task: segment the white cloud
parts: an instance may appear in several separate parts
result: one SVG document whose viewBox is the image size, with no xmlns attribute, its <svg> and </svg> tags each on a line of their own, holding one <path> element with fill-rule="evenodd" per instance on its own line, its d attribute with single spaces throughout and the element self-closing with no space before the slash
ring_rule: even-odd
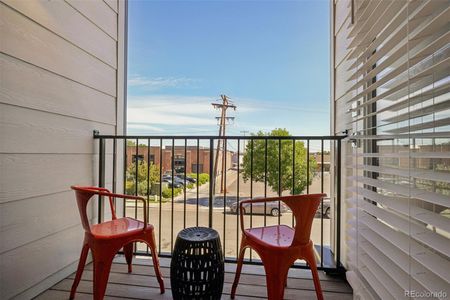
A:
<svg viewBox="0 0 450 300">
<path fill-rule="evenodd" d="M 219 111 L 213 109 L 211 103 L 220 98 L 215 95 L 209 96 L 158 95 L 148 95 L 146 96 L 129 96 L 127 112 L 129 129 L 142 134 L 183 132 L 184 133 L 213 131 L 217 130 L 217 121 L 215 117 L 219 115 Z M 317 111 L 294 107 L 284 108 L 282 103 L 271 103 L 252 99 L 236 97 L 232 99 L 237 106 L 237 111 L 230 111 L 228 115 L 236 117 L 235 123 L 228 127 L 228 134 L 239 134 L 240 130 L 249 130 L 254 133 L 259 130 L 268 131 L 278 127 L 285 128 L 298 128 L 298 120 L 304 120 L 317 117 L 316 113 L 322 113 L 319 107 Z M 313 132 L 304 124 L 301 129 L 307 132 Z"/>
<path fill-rule="evenodd" d="M 131 130 L 142 131 L 149 131 L 160 132 L 164 132 L 164 129 L 163 129 L 159 127 L 153 126 L 146 123 L 137 123 L 129 122 L 128 121 L 127 128 Z"/>
<path fill-rule="evenodd" d="M 154 111 L 157 111 L 163 113 L 176 113 L 199 115 L 209 112 L 212 112 L 211 101 L 215 97 L 197 96 L 162 95 L 149 95 L 145 96 L 128 96 L 128 108 L 132 108 L 143 109 L 150 108 Z"/>
<path fill-rule="evenodd" d="M 143 76 L 135 75 L 131 75 L 128 79 L 128 86 L 133 87 L 141 87 L 150 90 L 157 90 L 165 88 L 188 87 L 198 82 L 198 80 L 184 77 L 155 77 L 151 78 Z"/>
<path fill-rule="evenodd" d="M 207 126 L 216 125 L 215 117 L 216 113 L 212 108 L 210 104 L 212 97 L 195 97 L 187 96 L 165 95 L 161 96 L 155 95 L 150 96 L 129 97 L 128 101 L 127 116 L 129 124 L 148 124 L 149 126 L 157 124 L 162 125 Z"/>
</svg>

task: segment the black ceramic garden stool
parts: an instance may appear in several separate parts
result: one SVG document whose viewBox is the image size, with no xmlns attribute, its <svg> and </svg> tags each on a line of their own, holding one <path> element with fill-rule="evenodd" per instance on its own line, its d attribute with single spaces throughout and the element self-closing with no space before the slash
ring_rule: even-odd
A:
<svg viewBox="0 0 450 300">
<path fill-rule="evenodd" d="M 224 262 L 219 235 L 215 230 L 203 227 L 185 228 L 178 234 L 172 256 L 170 272 L 172 295 L 174 299 L 220 299 L 222 292 L 224 280 Z"/>
</svg>

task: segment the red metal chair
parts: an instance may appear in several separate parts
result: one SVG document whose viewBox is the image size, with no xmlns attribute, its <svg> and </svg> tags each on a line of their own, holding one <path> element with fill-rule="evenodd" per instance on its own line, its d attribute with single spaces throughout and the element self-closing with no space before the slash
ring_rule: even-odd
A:
<svg viewBox="0 0 450 300">
<path fill-rule="evenodd" d="M 321 200 L 327 194 L 308 194 L 306 195 L 300 195 L 286 196 L 262 199 L 245 200 L 240 203 L 240 217 L 242 236 L 236 273 L 231 293 L 231 298 L 234 299 L 242 268 L 242 265 L 246 248 L 250 248 L 256 251 L 263 263 L 266 274 L 266 282 L 269 300 L 279 300 L 283 299 L 289 269 L 297 259 L 304 259 L 310 267 L 312 272 L 316 293 L 318 299 L 323 299 L 323 296 L 318 275 L 314 251 L 313 247 L 313 243 L 310 239 L 310 235 L 313 219 Z M 294 215 L 296 223 L 295 229 L 285 225 L 280 225 L 245 229 L 243 215 L 244 210 L 243 206 L 252 203 L 275 201 L 279 200 L 283 201 L 291 210 Z"/>
<path fill-rule="evenodd" d="M 94 268 L 93 288 L 95 300 L 103 299 L 107 284 L 112 261 L 116 253 L 123 247 L 128 267 L 128 272 L 132 272 L 133 243 L 137 241 L 144 242 L 150 247 L 154 266 L 157 279 L 159 283 L 161 295 L 165 291 L 164 284 L 159 266 L 159 262 L 156 250 L 156 244 L 154 234 L 154 227 L 147 223 L 147 204 L 144 198 L 134 196 L 115 194 L 104 188 L 92 187 L 84 187 L 72 186 L 71 188 L 75 190 L 78 207 L 83 227 L 85 231 L 85 235 L 77 271 L 71 291 L 70 299 L 74 299 L 77 287 L 80 281 L 84 268 L 89 248 L 92 252 Z M 89 224 L 86 208 L 88 202 L 94 195 L 98 195 L 108 197 L 111 209 L 112 216 L 112 220 L 103 223 L 92 225 Z M 144 222 L 130 218 L 117 218 L 115 212 L 113 204 L 113 198 L 119 198 L 137 200 L 142 201 L 144 206 Z"/>
</svg>

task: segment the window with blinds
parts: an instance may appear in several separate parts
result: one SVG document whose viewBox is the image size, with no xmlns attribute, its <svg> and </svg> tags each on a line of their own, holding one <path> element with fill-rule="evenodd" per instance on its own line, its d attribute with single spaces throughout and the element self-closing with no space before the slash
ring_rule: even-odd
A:
<svg viewBox="0 0 450 300">
<path fill-rule="evenodd" d="M 335 134 L 348 129 L 349 138 L 343 163 L 345 180 L 343 188 L 345 216 L 345 265 L 348 271 L 348 278 L 356 294 L 365 299 L 405 299 L 426 297 L 440 299 L 450 299 L 450 57 L 450 0 L 336 0 L 333 5 L 333 66 L 334 82 L 333 93 Z"/>
</svg>

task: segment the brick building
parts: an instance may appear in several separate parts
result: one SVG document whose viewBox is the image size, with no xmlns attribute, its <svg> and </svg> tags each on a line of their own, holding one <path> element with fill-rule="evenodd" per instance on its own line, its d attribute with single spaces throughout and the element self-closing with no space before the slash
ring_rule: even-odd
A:
<svg viewBox="0 0 450 300">
<path fill-rule="evenodd" d="M 185 146 L 174 146 L 174 167 L 175 173 L 184 173 L 184 167 L 186 166 L 186 173 L 194 173 L 198 171 L 200 173 L 209 173 L 210 163 L 210 149 L 205 147 L 199 147 L 198 152 L 196 146 L 186 146 L 186 165 L 185 163 Z M 162 151 L 161 151 L 159 146 L 151 146 L 149 150 L 147 145 L 139 145 L 138 147 L 134 146 L 127 146 L 126 161 L 127 159 L 127 166 L 136 160 L 136 156 L 138 161 L 149 161 L 159 166 L 160 164 L 160 156 L 162 153 L 162 172 L 165 173 L 171 172 L 172 168 L 172 146 L 163 146 Z M 233 164 L 233 158 L 234 152 L 228 151 L 227 150 L 226 165 L 227 170 L 231 168 Z M 222 152 L 219 155 L 219 160 L 218 173 L 221 174 L 222 156 Z M 216 152 L 214 148 L 214 156 Z"/>
</svg>

